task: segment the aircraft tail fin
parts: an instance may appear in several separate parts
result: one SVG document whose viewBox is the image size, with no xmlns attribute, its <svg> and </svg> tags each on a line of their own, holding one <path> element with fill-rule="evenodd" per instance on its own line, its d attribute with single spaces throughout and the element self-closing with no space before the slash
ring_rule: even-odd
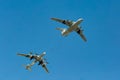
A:
<svg viewBox="0 0 120 80">
<path fill-rule="evenodd" d="M 26 69 L 27 70 L 32 71 L 31 68 L 30 64 L 26 65 L 28 66 L 24 65 L 23 65 Z"/>
<path fill-rule="evenodd" d="M 65 33 L 67 29 L 65 28 L 58 28 L 57 26 L 56 30 L 60 30 L 62 35 L 65 36 L 69 35 Z"/>
</svg>

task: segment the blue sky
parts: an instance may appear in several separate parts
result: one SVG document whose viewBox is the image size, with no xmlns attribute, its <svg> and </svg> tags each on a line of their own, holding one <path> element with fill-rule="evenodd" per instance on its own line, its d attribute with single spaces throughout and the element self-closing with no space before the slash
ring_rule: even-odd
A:
<svg viewBox="0 0 120 80">
<path fill-rule="evenodd" d="M 0 66 L 0 80 L 9 80 L 7 79 L 14 80 L 40 80 L 38 79 L 45 80 L 120 80 L 120 30 L 120 18 L 119 14 L 120 14 L 119 6 L 120 1 L 116 0 L 99 0 L 101 1 L 93 0 L 58 0 L 60 1 L 53 0 L 49 1 L 45 0 L 0 0 L 0 52 L 1 56 L 0 61 L 1 65 Z M 51 20 L 50 19 L 51 17 L 55 17 L 63 19 L 68 19 L 76 21 L 78 18 L 82 18 L 85 20 L 81 24 L 84 30 L 84 34 L 89 41 L 85 42 L 74 32 L 70 33 L 69 37 L 62 37 L 59 31 L 55 30 L 56 27 L 68 27 L 64 25 Z M 45 50 L 47 52 L 46 57 L 49 63 L 47 66 L 51 74 L 47 74 L 41 67 L 37 66 L 37 64 L 32 67 L 32 72 L 26 71 L 22 65 L 25 64 L 32 63 L 27 58 L 16 56 L 17 52 L 22 53 L 27 53 L 31 51 L 37 53 L 41 53 Z"/>
</svg>

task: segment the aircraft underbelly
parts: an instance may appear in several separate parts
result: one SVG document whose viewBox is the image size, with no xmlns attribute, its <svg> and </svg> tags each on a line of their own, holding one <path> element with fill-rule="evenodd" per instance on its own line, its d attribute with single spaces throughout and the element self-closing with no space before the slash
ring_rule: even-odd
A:
<svg viewBox="0 0 120 80">
<path fill-rule="evenodd" d="M 73 25 L 67 30 L 70 32 L 71 32 L 77 29 L 79 24 L 82 22 L 79 20 L 78 21 L 73 23 Z"/>
<path fill-rule="evenodd" d="M 75 30 L 77 30 L 75 29 L 79 26 L 72 26 L 66 30 L 67 31 L 63 32 L 63 36 L 66 36 L 71 32 Z"/>
<path fill-rule="evenodd" d="M 74 31 L 78 26 L 74 25 L 76 26 L 72 26 L 67 30 L 70 32 Z"/>
<path fill-rule="evenodd" d="M 38 57 L 38 58 L 35 59 L 38 61 L 40 61 L 42 59 Z"/>
</svg>

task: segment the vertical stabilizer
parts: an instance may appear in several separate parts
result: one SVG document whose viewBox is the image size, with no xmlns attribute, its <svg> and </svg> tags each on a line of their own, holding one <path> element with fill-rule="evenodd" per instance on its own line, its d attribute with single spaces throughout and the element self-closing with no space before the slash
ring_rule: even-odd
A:
<svg viewBox="0 0 120 80">
<path fill-rule="evenodd" d="M 26 65 L 23 65 L 26 69 L 27 70 L 31 71 L 31 65 L 29 63 L 26 67 Z"/>
<path fill-rule="evenodd" d="M 69 32 L 66 28 L 56 28 L 56 30 L 60 30 L 63 37 L 64 36 L 68 36 Z"/>
</svg>

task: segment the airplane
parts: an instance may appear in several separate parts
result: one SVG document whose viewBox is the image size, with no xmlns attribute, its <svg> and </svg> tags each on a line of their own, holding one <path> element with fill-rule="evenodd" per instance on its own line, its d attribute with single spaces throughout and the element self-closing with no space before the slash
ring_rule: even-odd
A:
<svg viewBox="0 0 120 80">
<path fill-rule="evenodd" d="M 24 65 L 27 70 L 31 71 L 31 66 L 32 66 L 36 63 L 38 62 L 38 65 L 41 65 L 43 68 L 43 70 L 44 68 L 46 72 L 49 73 L 48 68 L 47 70 L 46 64 L 48 64 L 48 61 L 47 63 L 43 57 L 46 53 L 47 52 L 44 52 L 41 54 L 40 55 L 36 54 L 32 55 L 32 52 L 28 53 L 30 54 L 22 54 L 18 53 L 17 55 L 26 57 L 30 59 L 30 60 L 34 59 L 34 61 L 30 64 L 29 64 L 26 66 Z"/>
<path fill-rule="evenodd" d="M 56 18 L 50 18 L 53 20 L 59 22 L 68 26 L 70 27 L 68 29 L 64 28 L 59 28 L 57 27 L 56 29 L 61 31 L 62 36 L 68 36 L 69 33 L 73 31 L 77 32 L 86 43 L 87 39 L 86 38 L 83 34 L 83 29 L 82 31 L 81 27 L 77 26 L 84 20 L 81 18 L 76 21 L 76 22 L 68 20 L 64 20 Z"/>
</svg>

